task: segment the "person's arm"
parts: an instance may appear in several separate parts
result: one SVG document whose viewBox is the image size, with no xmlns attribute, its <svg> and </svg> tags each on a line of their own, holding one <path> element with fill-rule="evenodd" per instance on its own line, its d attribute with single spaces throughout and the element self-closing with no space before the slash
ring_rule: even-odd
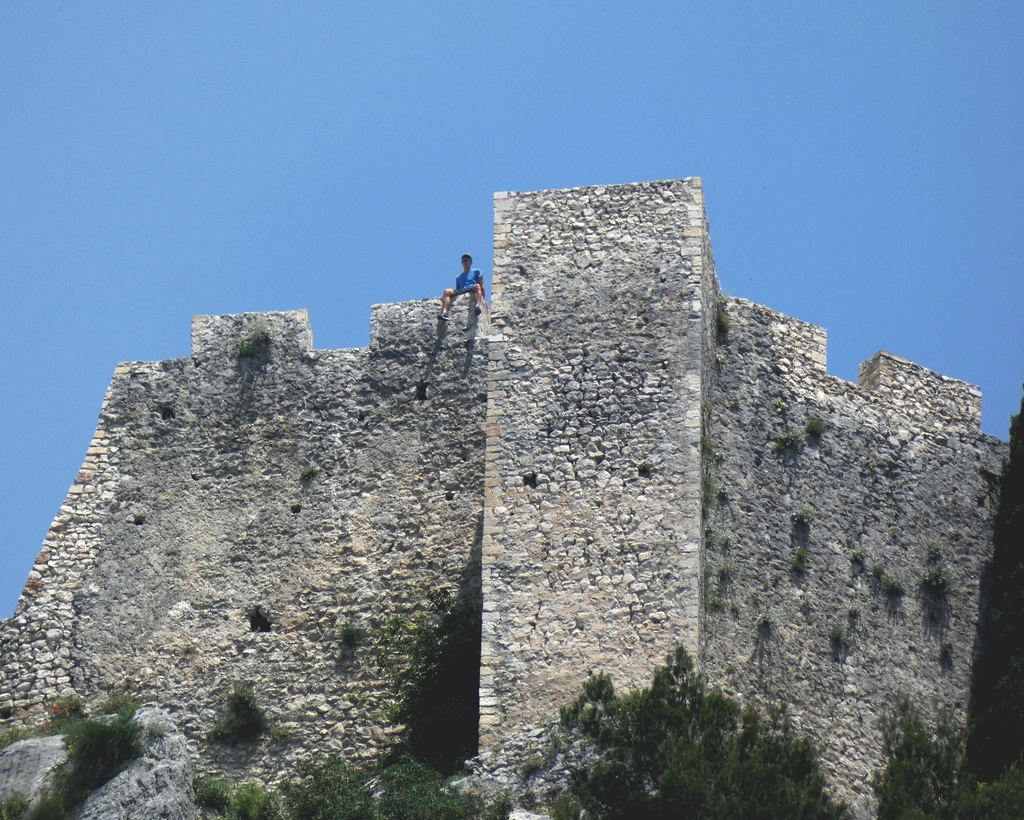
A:
<svg viewBox="0 0 1024 820">
<path fill-rule="evenodd" d="M 481 300 L 486 300 L 486 288 L 484 278 L 478 270 L 478 282 L 480 286 L 481 290 Z"/>
</svg>

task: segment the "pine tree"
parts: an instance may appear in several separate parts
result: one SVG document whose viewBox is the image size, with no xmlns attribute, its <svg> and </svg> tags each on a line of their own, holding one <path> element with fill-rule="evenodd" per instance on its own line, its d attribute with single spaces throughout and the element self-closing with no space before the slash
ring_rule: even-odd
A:
<svg viewBox="0 0 1024 820">
<path fill-rule="evenodd" d="M 1008 765 L 1018 762 L 1024 752 L 1024 397 L 1020 414 L 1013 416 L 1010 425 L 1009 456 L 1004 466 L 995 525 L 995 552 L 993 561 L 990 606 L 984 630 L 984 650 L 975 669 L 974 689 L 972 698 L 973 730 L 968 749 L 971 766 L 983 780 L 995 780 Z"/>
</svg>

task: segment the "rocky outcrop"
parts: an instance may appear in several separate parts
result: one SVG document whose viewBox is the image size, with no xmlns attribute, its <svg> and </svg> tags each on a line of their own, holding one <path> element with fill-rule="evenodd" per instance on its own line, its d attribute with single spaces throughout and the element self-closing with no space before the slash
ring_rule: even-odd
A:
<svg viewBox="0 0 1024 820">
<path fill-rule="evenodd" d="M 177 820 L 193 820 L 197 817 L 192 782 L 192 768 L 185 737 L 177 731 L 166 713 L 162 709 L 144 708 L 137 711 L 135 718 L 142 733 L 145 753 L 104 785 L 92 793 L 76 813 L 75 820 Z"/>
<path fill-rule="evenodd" d="M 65 761 L 67 755 L 63 736 L 55 736 L 26 739 L 13 743 L 0 751 L 0 803 L 18 794 L 33 803 L 52 785 L 52 776 L 55 768 Z"/>
<path fill-rule="evenodd" d="M 185 738 L 163 710 L 156 708 L 142 708 L 134 714 L 145 750 L 142 756 L 125 765 L 113 778 L 92 793 L 74 813 L 75 820 L 192 820 L 197 816 L 194 802 L 192 766 Z M 64 735 L 21 740 L 0 751 L 0 802 L 18 794 L 33 804 L 53 788 L 55 771 L 68 759 Z"/>
</svg>

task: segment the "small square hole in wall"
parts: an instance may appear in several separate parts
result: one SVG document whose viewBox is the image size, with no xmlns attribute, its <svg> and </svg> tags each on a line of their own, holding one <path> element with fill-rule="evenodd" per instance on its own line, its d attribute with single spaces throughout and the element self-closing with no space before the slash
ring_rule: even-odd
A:
<svg viewBox="0 0 1024 820">
<path fill-rule="evenodd" d="M 523 486 L 531 488 L 537 488 L 537 475 L 533 472 L 529 472 L 523 476 Z"/>
<path fill-rule="evenodd" d="M 173 406 L 166 404 L 162 404 L 158 409 L 161 419 L 166 420 L 175 418 L 175 412 Z"/>
<path fill-rule="evenodd" d="M 262 607 L 257 605 L 251 608 L 248 613 L 248 618 L 251 632 L 270 632 L 272 627 L 272 622 L 264 613 Z"/>
<path fill-rule="evenodd" d="M 640 464 L 637 471 L 639 477 L 644 478 L 649 478 L 651 474 L 651 469 L 649 465 L 645 464 Z"/>
<path fill-rule="evenodd" d="M 416 390 L 416 399 L 421 401 L 427 399 L 427 391 L 428 383 L 422 382 L 417 385 Z"/>
</svg>

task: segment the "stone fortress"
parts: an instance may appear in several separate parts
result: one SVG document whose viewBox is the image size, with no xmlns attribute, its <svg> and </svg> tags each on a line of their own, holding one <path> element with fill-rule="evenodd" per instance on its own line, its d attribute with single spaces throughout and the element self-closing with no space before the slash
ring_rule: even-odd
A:
<svg viewBox="0 0 1024 820">
<path fill-rule="evenodd" d="M 272 341 L 252 356 L 238 353 L 253 315 L 194 316 L 190 357 L 118 364 L 83 464 L 50 528 L 13 617 L 0 622 L 0 725 L 37 722 L 53 697 L 74 692 L 91 700 L 123 685 L 171 713 L 189 739 L 198 770 L 271 778 L 311 755 L 373 756 L 394 732 L 380 711 L 389 693 L 370 652 L 338 640 L 344 624 L 373 633 L 391 616 L 422 608 L 425 588 L 443 587 L 478 599 L 483 618 L 479 689 L 481 749 L 551 719 L 591 672 L 608 671 L 619 690 L 642 685 L 675 645 L 684 644 L 711 685 L 747 703 L 785 703 L 793 723 L 817 742 L 836 793 L 868 812 L 871 773 L 881 763 L 878 718 L 902 692 L 926 710 L 965 715 L 986 568 L 991 556 L 992 503 L 1007 445 L 980 432 L 980 391 L 882 351 L 863 365 L 857 385 L 827 375 L 825 330 L 719 292 L 699 178 L 496 196 L 492 309 L 478 318 L 458 303 L 450 324 L 436 322 L 437 300 L 373 306 L 367 349 L 315 350 L 306 311 L 264 314 Z M 246 748 L 207 743 L 204 737 L 233 682 L 249 680 L 280 732 Z"/>
</svg>

